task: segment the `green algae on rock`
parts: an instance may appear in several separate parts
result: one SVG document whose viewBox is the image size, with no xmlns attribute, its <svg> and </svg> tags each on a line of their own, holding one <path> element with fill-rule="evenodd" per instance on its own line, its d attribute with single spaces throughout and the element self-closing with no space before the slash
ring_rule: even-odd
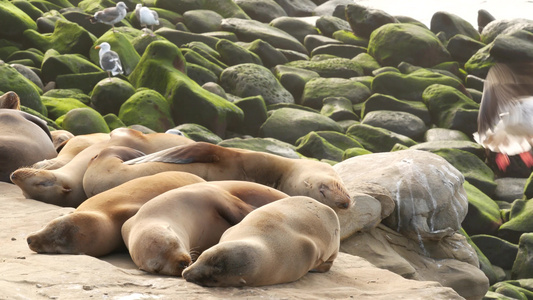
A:
<svg viewBox="0 0 533 300">
<path fill-rule="evenodd" d="M 163 132 L 174 127 L 175 126 L 170 113 L 170 106 L 166 99 L 161 94 L 156 91 L 147 89 L 141 89 L 124 102 L 121 107 L 118 115 L 124 124 L 128 126 L 136 124 L 143 125 L 157 132 Z"/>
<path fill-rule="evenodd" d="M 102 115 L 101 115 L 95 110 L 91 108 L 77 108 L 71 110 L 64 115 L 61 123 L 61 127 L 75 135 L 80 135 L 94 133 L 109 133 L 110 131 L 108 126 Z"/>
</svg>

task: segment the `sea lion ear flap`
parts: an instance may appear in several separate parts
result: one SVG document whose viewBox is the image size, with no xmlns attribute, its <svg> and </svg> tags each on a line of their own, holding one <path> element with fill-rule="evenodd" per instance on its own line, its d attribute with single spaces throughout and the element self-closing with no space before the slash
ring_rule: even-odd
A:
<svg viewBox="0 0 533 300">
<path fill-rule="evenodd" d="M 217 153 L 226 148 L 219 146 L 204 142 L 196 142 L 184 146 L 176 147 L 176 150 L 171 153 L 173 163 L 210 163 L 217 162 L 221 159 Z"/>
<path fill-rule="evenodd" d="M 9 91 L 4 94 L 5 95 L 0 96 L 0 108 L 20 110 L 20 99 L 18 95 L 14 92 L 13 91 Z"/>
</svg>

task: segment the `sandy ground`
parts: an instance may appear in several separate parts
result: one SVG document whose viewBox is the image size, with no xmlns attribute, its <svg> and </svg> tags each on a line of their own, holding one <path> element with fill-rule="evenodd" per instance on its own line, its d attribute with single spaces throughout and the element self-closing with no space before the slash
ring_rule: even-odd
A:
<svg viewBox="0 0 533 300">
<path fill-rule="evenodd" d="M 52 255 L 36 254 L 29 249 L 26 243 L 26 236 L 30 233 L 38 230 L 51 220 L 61 215 L 71 212 L 73 208 L 63 208 L 24 198 L 19 188 L 11 184 L 0 182 L 0 299 L 122 299 L 127 300 L 150 299 L 462 299 L 452 289 L 441 287 L 437 282 L 423 282 L 404 279 L 400 276 L 388 271 L 376 268 L 364 259 L 341 253 L 328 273 L 309 273 L 301 279 L 292 283 L 256 288 L 204 288 L 187 282 L 181 278 L 154 275 L 138 270 L 127 253 L 111 255 L 100 259 L 84 255 Z"/>
</svg>

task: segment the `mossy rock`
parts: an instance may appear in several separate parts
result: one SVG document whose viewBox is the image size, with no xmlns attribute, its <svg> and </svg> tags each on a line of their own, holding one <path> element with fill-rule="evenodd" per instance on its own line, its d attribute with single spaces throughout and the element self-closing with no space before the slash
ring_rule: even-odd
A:
<svg viewBox="0 0 533 300">
<path fill-rule="evenodd" d="M 209 70 L 214 73 L 218 78 L 223 70 L 228 66 L 223 63 L 217 60 L 219 63 L 214 62 L 212 59 L 209 59 L 202 55 L 191 49 L 183 48 L 182 53 L 184 56 L 187 64 L 192 63 L 203 67 Z"/>
<path fill-rule="evenodd" d="M 512 268 L 511 277 L 513 279 L 525 279 L 533 277 L 533 232 L 529 232 L 521 235 L 518 245 L 518 252 Z M 533 296 L 533 292 L 532 290 L 531 296 Z"/>
<path fill-rule="evenodd" d="M 187 63 L 186 68 L 186 72 L 187 76 L 199 85 L 202 86 L 205 84 L 210 82 L 215 83 L 218 81 L 218 76 L 208 69 L 202 66 L 194 64 L 195 63 Z"/>
<path fill-rule="evenodd" d="M 16 51 L 12 53 L 7 57 L 6 62 L 14 63 L 12 61 L 28 59 L 32 61 L 32 66 L 40 68 L 42 64 L 44 54 L 40 51 L 38 49 L 32 48 L 31 49 L 23 50 Z"/>
<path fill-rule="evenodd" d="M 47 96 L 42 96 L 41 99 L 46 108 L 48 113 L 48 117 L 54 120 L 69 112 L 71 110 L 77 108 L 88 108 L 88 106 L 77 99 L 73 98 L 59 98 Z"/>
<path fill-rule="evenodd" d="M 97 110 L 100 114 L 104 115 L 110 113 L 118 115 L 122 104 L 128 100 L 135 92 L 135 88 L 128 82 L 119 78 L 112 78 L 104 79 L 97 83 L 91 93 L 91 106 Z"/>
<path fill-rule="evenodd" d="M 428 110 L 426 105 L 424 103 L 417 101 L 401 100 L 393 96 L 383 94 L 379 93 L 373 93 L 363 104 L 361 113 L 363 118 L 367 114 L 373 111 L 386 110 L 390 110 L 406 112 L 410 113 L 420 118 L 428 126 L 431 122 L 431 117 Z"/>
<path fill-rule="evenodd" d="M 221 39 L 211 36 L 204 34 L 200 34 L 167 28 L 164 27 L 159 29 L 154 32 L 155 34 L 164 38 L 179 47 L 182 47 L 187 44 L 193 42 L 197 41 L 202 42 L 206 44 L 210 47 L 214 49 L 216 47 L 216 43 Z"/>
<path fill-rule="evenodd" d="M 95 37 L 82 27 L 75 23 L 60 19 L 55 23 L 55 28 L 53 33 L 48 35 L 42 34 L 33 29 L 29 29 L 24 32 L 24 37 L 32 47 L 36 48 L 43 52 L 45 52 L 50 49 L 54 49 L 62 54 L 80 54 L 86 57 L 89 57 L 89 51 L 94 43 Z"/>
<path fill-rule="evenodd" d="M 440 63 L 451 60 L 451 56 L 437 36 L 429 30 L 416 25 L 403 23 L 390 23 L 382 26 L 373 31 L 370 36 L 368 48 L 368 53 L 376 59 L 382 66 L 397 66 L 402 62 L 406 62 L 423 67 L 431 67 Z"/>
<path fill-rule="evenodd" d="M 347 79 L 341 78 L 315 78 L 308 81 L 305 86 L 302 97 L 302 105 L 311 107 L 317 109 L 321 109 L 323 105 L 323 99 L 330 97 L 343 97 L 349 99 L 354 104 L 362 103 L 371 95 L 371 91 L 364 84 Z"/>
<path fill-rule="evenodd" d="M 285 64 L 276 66 L 272 71 L 276 77 L 283 87 L 291 93 L 296 102 L 301 104 L 301 97 L 303 93 L 306 83 L 312 79 L 320 77 L 318 73 L 313 71 L 295 67 L 290 67 Z"/>
<path fill-rule="evenodd" d="M 45 57 L 41 67 L 42 78 L 44 82 L 56 81 L 57 75 L 88 73 L 101 71 L 100 67 L 78 54 L 60 54 L 54 50 L 50 50 L 45 53 Z"/>
<path fill-rule="evenodd" d="M 215 134 L 205 127 L 197 124 L 189 123 L 185 123 L 174 127 L 182 132 L 186 135 L 186 136 L 195 141 L 200 142 L 198 141 L 207 142 L 213 144 L 217 144 L 222 142 L 222 138 Z"/>
<path fill-rule="evenodd" d="M 73 98 L 78 100 L 87 105 L 91 104 L 90 103 L 90 97 L 81 90 L 79 89 L 51 89 L 43 94 L 43 96 L 46 96 L 56 98 Z"/>
<path fill-rule="evenodd" d="M 170 106 L 166 99 L 161 94 L 156 91 L 147 89 L 143 89 L 134 94 L 121 105 L 118 117 L 128 126 L 136 124 L 143 125 L 157 132 L 163 132 L 175 126 L 170 113 Z"/>
<path fill-rule="evenodd" d="M 300 138 L 296 141 L 297 151 L 305 156 L 315 158 L 319 160 L 325 159 L 340 162 L 342 158 L 344 151 L 341 149 L 336 147 L 324 138 L 320 136 L 315 132 L 311 132 L 306 135 Z"/>
<path fill-rule="evenodd" d="M 477 245 L 484 254 L 491 262 L 492 264 L 500 267 L 505 270 L 511 270 L 512 268 L 518 252 L 518 245 L 510 243 L 509 242 L 495 236 L 486 234 L 481 234 L 477 235 L 472 235 L 471 238 L 473 242 Z"/>
<path fill-rule="evenodd" d="M 168 100 L 171 106 L 172 117 L 175 124 L 194 123 L 204 126 L 219 136 L 224 136 L 228 126 L 238 126 L 242 121 L 244 117 L 242 110 L 225 99 L 206 90 L 184 74 L 185 66 L 185 59 L 177 46 L 167 41 L 155 41 L 148 46 L 139 63 L 129 77 L 130 81 L 135 88 L 146 87 L 157 91 Z"/>
<path fill-rule="evenodd" d="M 486 77 L 491 66 L 495 65 L 495 60 L 490 54 L 490 50 L 493 44 L 489 44 L 480 49 L 473 55 L 472 55 L 464 65 L 465 70 L 468 74 L 476 76 L 482 78 L 486 78 Z"/>
<path fill-rule="evenodd" d="M 38 117 L 46 122 L 48 127 L 52 130 L 53 129 L 60 129 L 60 128 L 55 121 L 30 108 L 21 105 L 21 111 L 31 114 Z"/>
<path fill-rule="evenodd" d="M 265 67 L 270 68 L 288 63 L 288 59 L 278 50 L 268 43 L 262 40 L 257 39 L 245 47 L 250 51 L 258 56 Z"/>
<path fill-rule="evenodd" d="M 95 110 L 91 108 L 77 108 L 71 110 L 65 115 L 61 121 L 61 127 L 75 135 L 80 135 L 94 133 L 109 133 L 110 130 L 104 118 Z"/>
<path fill-rule="evenodd" d="M 434 84 L 439 84 L 453 87 L 459 90 L 463 93 L 467 93 L 461 81 L 442 74 L 425 69 L 420 69 L 408 74 L 403 74 L 396 72 L 384 72 L 376 76 L 372 82 L 372 89 L 373 93 L 379 93 L 393 96 L 400 100 L 420 101 L 424 100 L 422 96 L 426 88 Z"/>
<path fill-rule="evenodd" d="M 374 153 L 370 151 L 363 148 L 355 147 L 357 148 L 353 148 L 347 149 L 344 151 L 342 160 L 344 160 L 348 159 L 352 157 L 369 154 L 370 154 Z"/>
<path fill-rule="evenodd" d="M 85 73 L 73 74 L 68 74 L 58 75 L 56 79 L 56 87 L 60 89 L 78 89 L 83 91 L 84 93 L 89 94 L 97 83 L 104 79 L 108 79 L 108 72 L 100 71 L 98 72 Z M 124 78 L 126 78 L 121 75 L 116 77 Z"/>
<path fill-rule="evenodd" d="M 499 208 L 496 202 L 476 187 L 468 182 L 468 179 L 463 185 L 467 194 L 468 200 L 468 211 L 467 215 L 463 221 L 462 226 L 466 232 L 470 235 L 487 234 L 492 235 L 496 234 L 498 229 L 504 221 L 501 218 Z"/>
<path fill-rule="evenodd" d="M 119 118 L 119 117 L 114 114 L 110 113 L 111 114 L 104 115 L 103 117 L 111 132 L 112 130 L 119 128 L 126 127 L 126 126 Z"/>
<path fill-rule="evenodd" d="M 221 39 L 216 45 L 216 49 L 219 53 L 221 57 L 221 61 L 230 66 L 247 63 L 251 63 L 261 65 L 263 65 L 261 59 L 258 55 L 239 45 L 228 40 Z"/>
<path fill-rule="evenodd" d="M 220 25 L 223 19 L 221 15 L 216 12 L 212 10 L 200 9 L 195 9 L 184 12 L 182 20 L 185 25 L 190 30 L 195 33 L 201 33 L 215 31 L 220 29 Z"/>
<path fill-rule="evenodd" d="M 518 244 L 520 237 L 523 233 L 529 232 L 533 232 L 533 218 L 530 217 L 533 215 L 533 200 L 524 200 L 520 199 L 514 201 L 511 208 L 509 219 L 509 221 L 504 223 L 500 227 L 498 231 L 498 236 L 514 244 Z"/>
<path fill-rule="evenodd" d="M 441 128 L 456 129 L 470 135 L 477 131 L 477 119 L 479 111 L 479 104 L 474 101 L 455 88 L 453 87 L 439 84 L 435 84 L 428 87 L 424 92 L 422 96 L 432 117 L 434 124 Z"/>
<path fill-rule="evenodd" d="M 20 9 L 10 1 L 0 1 L 0 28 L 3 28 L 0 32 L 0 38 L 10 40 L 21 42 L 23 41 L 22 37 L 24 32 L 27 30 L 37 30 L 37 26 L 35 21 L 28 15 L 22 10 Z"/>
<path fill-rule="evenodd" d="M 229 128 L 230 130 L 241 133 L 247 135 L 257 136 L 259 131 L 260 126 L 266 121 L 267 117 L 267 109 L 264 100 L 262 96 L 258 95 L 258 96 L 247 97 L 232 102 L 244 112 L 244 118 L 241 126 L 234 128 Z"/>
<path fill-rule="evenodd" d="M 195 0 L 179 1 L 178 3 L 174 0 L 155 0 L 154 6 L 181 14 L 185 13 L 186 11 L 202 9 L 205 10 L 211 10 L 219 14 L 225 18 L 238 18 L 249 19 L 245 12 L 232 0 L 203 1 L 193 1 Z"/>
<path fill-rule="evenodd" d="M 43 15 L 43 11 L 39 9 L 33 5 L 28 1 L 20 0 L 11 1 L 15 6 L 21 10 L 26 14 L 34 21 L 35 21 L 40 17 Z"/>
<path fill-rule="evenodd" d="M 360 124 L 356 124 L 347 128 L 346 134 L 358 141 L 364 148 L 372 152 L 388 152 L 398 143 L 409 147 L 415 145 L 415 141 L 407 137 L 382 128 L 379 128 L 368 125 Z"/>
<path fill-rule="evenodd" d="M 40 94 L 42 94 L 42 90 L 38 86 L 18 72 L 17 70 L 6 63 L 0 62 L 0 91 L 14 91 L 20 97 L 21 104 L 34 110 L 46 116 L 47 116 L 46 107 L 41 103 Z"/>
<path fill-rule="evenodd" d="M 347 120 L 359 120 L 358 116 L 354 112 L 352 108 L 352 102 L 348 98 L 342 97 L 327 97 L 323 99 L 323 105 L 321 109 L 320 113 L 336 121 Z"/>
<path fill-rule="evenodd" d="M 335 31 L 332 35 L 333 38 L 345 44 L 354 45 L 364 47 L 368 47 L 368 42 L 369 42 L 368 38 L 361 37 L 356 35 L 350 30 L 340 29 L 342 30 Z"/>
<path fill-rule="evenodd" d="M 464 133 L 458 130 L 449 129 L 443 128 L 432 128 L 425 132 L 424 140 L 427 142 L 446 141 L 448 140 L 453 141 L 471 141 L 471 138 Z"/>
<path fill-rule="evenodd" d="M 300 68 L 316 72 L 321 76 L 319 77 L 329 78 L 333 77 L 340 78 L 345 78 L 358 77 L 364 75 L 362 67 L 355 61 L 345 58 L 331 58 L 333 59 L 321 60 L 317 61 L 303 60 L 291 61 L 285 66 Z"/>
<path fill-rule="evenodd" d="M 264 152 L 277 155 L 284 157 L 295 159 L 303 157 L 296 151 L 296 147 L 290 144 L 271 138 L 248 138 L 244 139 L 240 138 L 232 138 L 221 141 L 218 146 L 237 148 L 250 150 Z"/>
</svg>

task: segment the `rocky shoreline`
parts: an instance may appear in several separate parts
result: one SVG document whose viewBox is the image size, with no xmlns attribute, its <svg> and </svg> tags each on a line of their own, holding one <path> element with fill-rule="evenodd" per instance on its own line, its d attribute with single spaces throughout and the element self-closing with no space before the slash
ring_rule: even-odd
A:
<svg viewBox="0 0 533 300">
<path fill-rule="evenodd" d="M 351 238 L 343 251 L 364 257 L 372 263 L 411 279 L 434 280 L 453 288 L 464 298 L 507 299 L 529 299 L 533 293 L 533 224 L 530 220 L 533 212 L 530 170 L 517 158 L 511 156 L 511 165 L 504 173 L 495 167 L 494 155 L 473 141 L 485 75 L 495 62 L 527 61 L 533 59 L 533 21 L 524 19 L 496 20 L 487 11 L 480 11 L 478 29 L 456 15 L 445 12 L 435 12 L 429 28 L 417 20 L 358 5 L 348 0 L 302 0 L 296 1 L 250 0 L 198 1 L 154 0 L 143 3 L 159 13 L 160 23 L 151 35 L 143 32 L 133 10 L 138 1 L 125 1 L 130 11 L 113 33 L 109 25 L 89 23 L 88 16 L 115 3 L 95 0 L 72 1 L 56 0 L 34 2 L 1 0 L 0 5 L 0 92 L 15 91 L 21 98 L 22 109 L 46 120 L 51 129 L 64 129 L 76 135 L 109 131 L 128 125 L 146 133 L 178 129 L 191 139 L 225 146 L 264 151 L 292 158 L 313 158 L 329 163 L 339 169 L 347 165 L 363 170 L 372 164 L 364 156 L 385 153 L 398 158 L 402 150 L 421 150 L 443 158 L 463 175 L 467 204 L 451 204 L 453 208 L 468 206 L 464 216 L 442 216 L 443 227 L 457 231 L 449 243 L 470 244 L 477 253 L 479 266 L 490 285 L 489 292 L 480 278 L 479 289 L 446 285 L 427 269 L 421 271 L 419 258 L 406 259 L 409 263 L 373 260 L 372 256 L 354 245 L 401 229 L 400 225 L 386 215 L 360 226 L 370 234 Z M 124 74 L 111 78 L 99 66 L 96 46 L 107 41 L 119 55 L 124 68 Z M 377 180 L 369 177 L 348 183 L 355 191 L 364 183 L 362 199 L 367 196 L 377 197 L 366 184 Z M 380 186 L 393 193 L 386 183 L 400 181 L 388 173 Z M 450 255 L 435 251 L 428 256 L 432 259 L 450 259 Z M 389 214 L 405 200 L 388 196 L 394 201 Z M 414 246 L 399 236 L 397 242 L 407 249 Z M 425 212 L 419 212 L 424 220 L 412 221 L 414 225 L 427 223 Z M 423 165 L 427 158 L 415 158 L 415 166 Z M 476 264 L 463 257 L 453 257 L 458 261 Z M 460 226 L 445 224 L 445 220 L 458 221 Z M 406 229 L 405 235 L 416 232 L 420 229 Z M 421 257 L 432 251 L 422 247 Z M 383 215 L 384 200 L 380 200 Z"/>
</svg>

